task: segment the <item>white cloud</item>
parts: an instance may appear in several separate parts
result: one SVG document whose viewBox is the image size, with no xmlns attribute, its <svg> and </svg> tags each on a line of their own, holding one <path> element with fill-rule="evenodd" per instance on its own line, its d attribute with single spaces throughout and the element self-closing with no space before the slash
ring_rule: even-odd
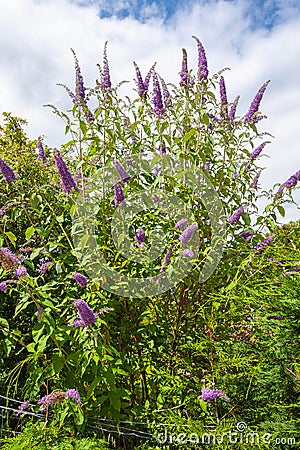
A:
<svg viewBox="0 0 300 450">
<path fill-rule="evenodd" d="M 181 47 L 187 48 L 190 67 L 196 68 L 197 51 L 192 35 L 198 36 L 205 46 L 211 72 L 215 72 L 224 67 L 230 67 L 225 76 L 229 98 L 233 99 L 237 94 L 241 94 L 240 113 L 244 114 L 257 90 L 267 79 L 272 79 L 262 103 L 262 110 L 270 119 L 261 123 L 261 128 L 270 131 L 277 138 L 265 149 L 272 158 L 261 160 L 268 167 L 262 179 L 265 187 L 270 186 L 277 181 L 283 181 L 300 168 L 299 144 L 300 92 L 299 87 L 300 59 L 300 15 L 294 1 L 276 1 L 278 24 L 270 30 L 261 28 L 253 29 L 248 12 L 249 4 L 246 0 L 206 2 L 191 2 L 179 9 L 174 18 L 166 24 L 157 15 L 157 7 L 143 13 L 152 18 L 142 24 L 131 17 L 121 20 L 115 18 L 99 19 L 99 1 L 89 0 L 89 5 L 83 8 L 78 5 L 88 2 L 78 0 L 2 0 L 0 22 L 0 111 L 10 111 L 14 114 L 29 119 L 29 136 L 33 138 L 45 133 L 49 146 L 57 146 L 64 141 L 63 124 L 41 105 L 54 102 L 60 109 L 70 106 L 64 90 L 55 84 L 61 82 L 74 87 L 74 64 L 70 48 L 74 48 L 79 59 L 86 85 L 92 85 L 98 74 L 96 63 L 101 61 L 104 42 L 109 41 L 108 52 L 113 82 L 117 83 L 123 79 L 132 80 L 134 76 L 133 60 L 137 61 L 144 74 L 154 62 L 158 61 L 158 71 L 167 81 L 178 82 L 181 63 Z M 294 207 L 289 213 L 289 219 L 298 215 Z M 299 190 L 296 199 L 300 203 Z M 270 7 L 265 1 L 265 8 Z"/>
</svg>

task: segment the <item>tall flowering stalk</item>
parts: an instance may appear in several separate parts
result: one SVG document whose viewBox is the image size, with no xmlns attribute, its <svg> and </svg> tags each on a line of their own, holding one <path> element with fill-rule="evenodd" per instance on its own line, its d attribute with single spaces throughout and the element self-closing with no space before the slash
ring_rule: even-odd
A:
<svg viewBox="0 0 300 450">
<path fill-rule="evenodd" d="M 229 400 L 227 396 L 222 390 L 218 389 L 211 389 L 203 388 L 201 391 L 201 400 L 208 402 L 212 401 L 218 398 L 220 398 L 226 401 L 228 401 Z"/>
<path fill-rule="evenodd" d="M 75 62 L 75 95 L 73 99 L 73 102 L 78 104 L 82 104 L 82 103 L 86 104 L 85 89 L 82 75 L 78 60 L 74 50 L 71 49 L 72 52 L 74 56 Z"/>
<path fill-rule="evenodd" d="M 192 79 L 190 79 L 188 71 L 187 54 L 186 50 L 183 47 L 182 51 L 183 55 L 182 60 L 182 66 L 180 74 L 180 80 L 179 85 L 184 87 L 193 86 L 194 83 Z"/>
<path fill-rule="evenodd" d="M 38 155 L 38 159 L 42 160 L 42 163 L 45 164 L 46 164 L 46 159 L 44 151 L 44 148 L 42 143 L 40 139 L 38 139 L 37 143 Z"/>
<path fill-rule="evenodd" d="M 172 106 L 172 101 L 170 93 L 166 84 L 163 78 L 161 77 L 159 77 L 162 87 L 163 95 L 165 106 L 165 107 L 169 107 Z"/>
<path fill-rule="evenodd" d="M 192 36 L 192 38 L 196 40 L 198 49 L 198 77 L 200 81 L 203 79 L 207 79 L 208 77 L 208 68 L 206 55 L 205 50 L 202 43 L 200 41 L 196 36 Z"/>
<path fill-rule="evenodd" d="M 5 161 L 4 159 L 0 158 L 0 171 L 4 177 L 4 178 L 7 183 L 9 183 L 16 180 L 17 178 L 15 174 L 11 168 Z"/>
<path fill-rule="evenodd" d="M 137 80 L 138 91 L 138 95 L 139 95 L 141 99 L 146 98 L 149 87 L 149 85 L 150 79 L 155 67 L 156 63 L 153 64 L 153 65 L 148 72 L 144 81 L 143 81 L 140 70 L 136 62 L 132 63 L 134 64 L 136 72 Z"/>
<path fill-rule="evenodd" d="M 107 55 L 107 41 L 106 41 L 104 46 L 103 57 L 103 66 L 101 79 L 100 86 L 102 90 L 102 91 L 107 92 L 111 90 L 111 84 L 110 73 Z"/>
<path fill-rule="evenodd" d="M 229 120 L 233 121 L 235 118 L 237 106 L 240 98 L 239 94 L 235 99 L 233 103 L 230 108 L 228 115 Z"/>
<path fill-rule="evenodd" d="M 82 328 L 90 326 L 94 323 L 96 322 L 97 318 L 94 312 L 88 305 L 85 301 L 81 299 L 78 299 L 73 302 L 73 305 L 76 309 L 80 318 L 80 320 L 75 320 L 72 325 L 74 327 L 80 327 Z"/>
<path fill-rule="evenodd" d="M 223 76 L 220 77 L 220 82 L 219 86 L 220 90 L 221 108 L 221 117 L 225 119 L 229 118 L 228 117 L 228 103 L 226 90 L 225 81 Z"/>
<path fill-rule="evenodd" d="M 257 120 L 255 116 L 259 110 L 259 107 L 264 93 L 270 81 L 271 80 L 267 80 L 261 87 L 255 96 L 249 108 L 249 109 L 244 118 L 244 123 L 251 122 L 256 122 Z"/>
<path fill-rule="evenodd" d="M 155 73 L 154 72 L 153 79 L 153 108 L 154 112 L 157 116 L 161 116 L 164 112 L 164 108 L 163 104 L 161 91 L 157 74 Z"/>
<path fill-rule="evenodd" d="M 54 158 L 55 164 L 61 179 L 62 185 L 64 192 L 69 193 L 73 190 L 78 190 L 78 187 L 67 166 L 60 153 L 56 148 L 53 153 L 54 154 Z"/>
<path fill-rule="evenodd" d="M 79 273 L 76 272 L 72 274 L 73 281 L 74 279 L 78 285 L 83 288 L 87 287 L 88 282 L 87 278 L 83 275 Z"/>
</svg>

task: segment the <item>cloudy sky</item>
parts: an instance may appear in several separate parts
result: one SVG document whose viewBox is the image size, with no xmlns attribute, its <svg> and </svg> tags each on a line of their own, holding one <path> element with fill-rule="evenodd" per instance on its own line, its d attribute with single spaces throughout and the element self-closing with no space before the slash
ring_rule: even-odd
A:
<svg viewBox="0 0 300 450">
<path fill-rule="evenodd" d="M 98 75 L 97 62 L 101 62 L 104 42 L 108 41 L 108 53 L 113 83 L 133 79 L 135 75 L 132 61 L 137 61 L 143 74 L 157 60 L 157 71 L 169 82 L 178 83 L 181 66 L 181 47 L 187 48 L 190 67 L 196 68 L 197 52 L 192 35 L 197 35 L 206 48 L 210 73 L 214 73 L 225 67 L 232 69 L 224 73 L 229 101 L 233 100 L 237 94 L 242 95 L 238 113 L 244 114 L 257 90 L 267 79 L 271 80 L 260 108 L 269 119 L 261 122 L 261 127 L 276 137 L 266 149 L 267 155 L 261 161 L 267 168 L 262 177 L 263 188 L 269 189 L 276 182 L 283 182 L 300 167 L 300 0 L 82 0 L 0 0 L 0 113 L 6 111 L 27 119 L 29 123 L 27 129 L 29 137 L 34 139 L 42 134 L 46 136 L 45 141 L 49 146 L 57 146 L 66 141 L 63 123 L 42 105 L 50 102 L 62 110 L 70 105 L 64 90 L 55 84 L 59 82 L 74 87 L 74 64 L 70 47 L 75 50 L 79 59 L 86 86 L 93 86 Z M 290 206 L 285 220 L 299 218 L 299 209 L 295 206 Z M 299 189 L 295 197 L 299 206 L 300 196 Z"/>
</svg>

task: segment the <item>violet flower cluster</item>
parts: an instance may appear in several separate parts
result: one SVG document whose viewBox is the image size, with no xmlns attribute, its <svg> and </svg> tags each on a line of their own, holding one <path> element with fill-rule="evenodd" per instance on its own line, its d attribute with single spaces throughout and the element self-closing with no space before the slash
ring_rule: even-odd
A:
<svg viewBox="0 0 300 450">
<path fill-rule="evenodd" d="M 267 80 L 261 87 L 258 91 L 250 105 L 249 109 L 244 118 L 244 123 L 251 122 L 249 121 L 255 122 L 259 119 L 254 116 L 257 114 L 264 93 L 270 81 L 271 80 Z"/>
<path fill-rule="evenodd" d="M 179 220 L 175 225 L 175 229 L 177 229 L 183 231 L 186 227 L 188 223 L 188 220 L 185 218 L 183 218 Z"/>
<path fill-rule="evenodd" d="M 75 320 L 72 325 L 74 327 L 80 327 L 82 328 L 87 327 L 91 325 L 96 322 L 97 318 L 94 312 L 88 305 L 85 301 L 81 299 L 76 299 L 78 300 L 74 300 L 73 305 L 76 309 L 80 318 L 80 320 Z"/>
<path fill-rule="evenodd" d="M 16 411 L 16 416 L 20 416 L 19 415 L 24 413 L 24 411 L 28 408 L 29 404 L 29 401 L 26 401 L 22 402 L 17 412 Z"/>
<path fill-rule="evenodd" d="M 2 217 L 5 213 L 7 209 L 8 209 L 15 204 L 17 203 L 14 201 L 10 202 L 9 202 L 0 208 L 0 217 Z"/>
<path fill-rule="evenodd" d="M 228 401 L 229 400 L 227 396 L 222 390 L 218 389 L 210 389 L 205 388 L 201 389 L 201 400 L 208 402 L 212 401 L 218 398 L 220 398 L 226 401 Z"/>
<path fill-rule="evenodd" d="M 46 159 L 44 151 L 44 148 L 42 143 L 40 139 L 37 142 L 38 155 L 38 159 L 42 160 L 42 163 L 45 164 L 46 164 Z"/>
<path fill-rule="evenodd" d="M 138 229 L 135 235 L 134 239 L 137 246 L 141 248 L 144 248 L 145 232 L 142 228 L 140 229 Z"/>
<path fill-rule="evenodd" d="M 237 107 L 240 97 L 241 96 L 237 96 L 230 108 L 228 115 L 229 120 L 232 121 L 235 119 L 236 111 Z"/>
<path fill-rule="evenodd" d="M 5 161 L 4 159 L 0 158 L 0 171 L 2 174 L 6 182 L 9 183 L 16 180 L 17 178 L 15 174 L 11 168 Z"/>
<path fill-rule="evenodd" d="M 23 277 L 27 276 L 27 269 L 24 267 L 18 267 L 15 272 L 15 275 L 20 278 Z"/>
<path fill-rule="evenodd" d="M 221 108 L 221 115 L 225 120 L 228 116 L 228 103 L 226 90 L 225 81 L 223 76 L 221 76 L 220 79 L 220 84 L 219 86 L 220 90 Z"/>
<path fill-rule="evenodd" d="M 1 292 L 5 292 L 7 288 L 7 284 L 4 280 L 3 282 L 0 282 L 0 290 Z"/>
<path fill-rule="evenodd" d="M 69 193 L 73 190 L 78 190 L 78 188 L 77 184 L 71 174 L 65 162 L 62 157 L 61 153 L 56 149 L 53 151 L 55 164 L 59 174 L 64 192 Z"/>
<path fill-rule="evenodd" d="M 208 77 L 208 68 L 206 55 L 205 50 L 202 44 L 199 39 L 195 36 L 191 36 L 196 40 L 197 44 L 198 50 L 198 77 L 200 81 L 203 79 L 207 79 Z"/>
<path fill-rule="evenodd" d="M 186 246 L 188 245 L 188 243 L 197 229 L 198 229 L 198 225 L 196 224 L 192 224 L 184 230 L 182 234 L 178 238 L 181 243 Z"/>
<path fill-rule="evenodd" d="M 166 272 L 166 268 L 170 265 L 171 259 L 173 253 L 173 249 L 175 245 L 176 244 L 172 244 L 168 249 L 166 254 L 164 258 L 164 260 L 162 266 L 160 270 L 161 273 L 165 273 Z"/>
<path fill-rule="evenodd" d="M 79 273 L 76 272 L 72 274 L 72 277 L 80 287 L 85 288 L 87 286 L 88 282 L 87 278 L 83 275 Z"/>
<path fill-rule="evenodd" d="M 107 55 L 107 41 L 106 41 L 104 46 L 103 59 L 103 64 L 102 75 L 100 85 L 101 89 L 105 92 L 110 91 L 111 89 L 111 84 L 109 67 Z"/>
<path fill-rule="evenodd" d="M 163 115 L 164 111 L 164 107 L 163 104 L 161 91 L 159 82 L 158 77 L 156 73 L 154 73 L 153 78 L 153 100 L 152 98 L 153 104 L 153 110 L 156 115 L 159 116 Z"/>
<path fill-rule="evenodd" d="M 191 79 L 190 79 L 188 71 L 187 54 L 186 50 L 183 47 L 182 51 L 183 53 L 182 64 L 182 68 L 180 74 L 181 79 L 180 80 L 179 85 L 185 87 L 192 86 L 194 85 L 194 81 Z"/>
<path fill-rule="evenodd" d="M 194 252 L 190 249 L 187 248 L 183 250 L 182 255 L 183 256 L 187 257 L 192 258 L 195 256 Z"/>
<path fill-rule="evenodd" d="M 129 174 L 120 162 L 116 159 L 115 159 L 113 163 L 116 169 L 121 180 L 121 181 L 126 182 L 130 180 L 131 178 L 130 174 Z"/>
<path fill-rule="evenodd" d="M 52 262 L 51 261 L 47 261 L 47 262 L 42 263 L 39 269 L 42 275 L 46 275 L 45 274 L 50 266 L 52 265 Z"/>
<path fill-rule="evenodd" d="M 144 81 L 143 81 L 140 70 L 136 63 L 134 61 L 135 71 L 136 69 L 137 82 L 138 90 L 138 94 L 141 99 L 146 98 L 149 87 L 149 85 L 150 79 L 155 67 L 156 63 L 153 64 L 153 65 L 148 72 Z"/>
<path fill-rule="evenodd" d="M 258 254 L 262 254 L 265 250 L 265 246 L 266 248 L 272 241 L 275 237 L 275 234 L 271 234 L 265 238 L 262 242 L 255 246 L 253 250 L 257 250 L 258 252 Z"/>
<path fill-rule="evenodd" d="M 125 198 L 124 193 L 121 186 L 119 182 L 118 182 L 114 184 L 114 202 L 116 207 L 123 202 Z"/>
<path fill-rule="evenodd" d="M 241 205 L 243 206 L 241 206 L 235 210 L 233 214 L 228 218 L 228 222 L 233 225 L 234 225 L 239 221 L 241 217 L 244 212 L 245 206 Z"/>
<path fill-rule="evenodd" d="M 77 404 L 81 404 L 81 401 L 79 393 L 76 389 L 70 389 L 65 392 L 58 390 L 51 393 L 42 397 L 42 398 L 38 400 L 38 404 L 40 405 L 40 409 L 41 411 L 45 411 L 50 405 L 62 402 L 67 399 L 74 399 L 76 403 Z"/>
<path fill-rule="evenodd" d="M 18 255 L 16 255 L 7 248 L 5 247 L 1 247 L 0 250 L 0 259 L 1 267 L 5 270 L 9 270 L 14 269 L 19 266 L 22 258 L 22 256 Z"/>
</svg>

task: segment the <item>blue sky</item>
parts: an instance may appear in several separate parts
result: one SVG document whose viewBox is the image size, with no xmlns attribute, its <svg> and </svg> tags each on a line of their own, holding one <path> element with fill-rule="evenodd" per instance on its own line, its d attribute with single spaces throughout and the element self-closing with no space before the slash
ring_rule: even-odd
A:
<svg viewBox="0 0 300 450">
<path fill-rule="evenodd" d="M 114 16 L 120 19 L 131 17 L 143 22 L 154 17 L 163 19 L 165 23 L 170 22 L 177 11 L 183 8 L 191 8 L 195 5 L 208 3 L 213 4 L 216 0 L 183 0 L 74 0 L 75 3 L 83 7 L 93 5 L 97 5 L 99 9 L 99 14 L 100 18 L 109 18 Z M 245 12 L 249 18 L 252 29 L 261 28 L 271 29 L 284 21 L 288 15 L 300 12 L 300 4 L 299 0 L 248 0 L 244 2 L 246 7 Z M 235 4 L 236 0 L 226 0 L 224 0 Z"/>
<path fill-rule="evenodd" d="M 274 138 L 260 162 L 266 168 L 261 178 L 263 187 L 268 190 L 277 182 L 283 182 L 293 173 L 300 169 L 300 127 L 300 93 L 299 84 L 300 62 L 300 0 L 196 0 L 147 0 L 1 0 L 0 31 L 0 113 L 6 111 L 28 120 L 28 134 L 33 140 L 43 133 L 46 142 L 51 148 L 69 140 L 64 134 L 64 125 L 43 104 L 54 103 L 61 111 L 70 108 L 69 100 L 63 89 L 58 87 L 56 83 L 64 83 L 72 89 L 74 85 L 74 63 L 70 47 L 76 51 L 86 86 L 93 86 L 98 74 L 97 63 L 101 62 L 104 43 L 108 40 L 108 54 L 113 85 L 128 79 L 127 89 L 132 89 L 135 75 L 133 61 L 137 62 L 143 74 L 157 61 L 157 71 L 168 82 L 178 84 L 181 65 L 181 47 L 187 48 L 189 68 L 196 71 L 197 51 L 192 35 L 198 36 L 206 49 L 210 73 L 215 73 L 227 66 L 231 69 L 224 72 L 229 101 L 241 95 L 238 114 L 244 114 L 257 90 L 267 79 L 271 80 L 262 103 L 262 112 L 268 116 L 268 120 L 262 122 L 262 129 L 272 134 Z M 299 217 L 299 210 L 294 206 L 289 206 L 286 220 Z M 295 197 L 300 205 L 300 194 L 299 189 Z"/>
</svg>

